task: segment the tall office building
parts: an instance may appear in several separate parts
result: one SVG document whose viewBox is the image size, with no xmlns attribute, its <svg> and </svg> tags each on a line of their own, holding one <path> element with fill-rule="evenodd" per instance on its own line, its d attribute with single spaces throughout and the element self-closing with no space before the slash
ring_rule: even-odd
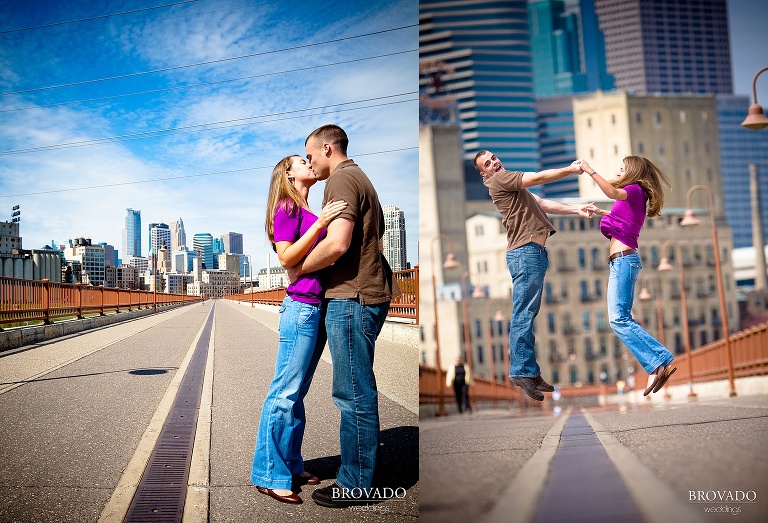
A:
<svg viewBox="0 0 768 523">
<path fill-rule="evenodd" d="M 210 233 L 196 233 L 193 238 L 193 248 L 196 253 L 196 257 L 201 260 L 204 265 L 203 268 L 208 269 L 214 269 L 214 251 L 213 249 L 214 239 Z"/>
<path fill-rule="evenodd" d="M 122 251 L 127 259 L 131 257 L 141 257 L 141 212 L 128 208 L 125 222 L 125 229 L 123 230 L 122 247 Z"/>
<path fill-rule="evenodd" d="M 171 222 L 170 226 L 171 236 L 171 241 L 170 248 L 172 252 L 177 251 L 181 251 L 186 249 L 186 236 L 183 221 L 180 217 L 177 221 Z"/>
<path fill-rule="evenodd" d="M 226 233 L 222 234 L 221 239 L 223 243 L 224 247 L 224 252 L 234 254 L 243 254 L 243 236 L 241 233 L 231 232 Z"/>
<path fill-rule="evenodd" d="M 382 239 L 383 247 L 383 253 L 393 271 L 399 271 L 407 269 L 406 237 L 405 220 L 404 212 L 397 207 L 393 206 L 384 206 L 383 210 L 385 227 L 385 231 Z"/>
<path fill-rule="evenodd" d="M 600 26 L 605 38 L 608 71 L 614 76 L 617 88 L 638 94 L 661 93 L 697 93 L 732 94 L 732 83 L 727 8 L 725 0 L 594 0 Z"/>
<path fill-rule="evenodd" d="M 576 151 L 573 114 L 573 98 L 569 96 L 540 98 L 536 101 L 537 121 L 537 126 L 540 148 L 542 170 L 564 167 L 568 165 L 576 159 Z M 556 199 L 567 197 L 575 197 L 579 195 L 579 179 L 575 176 L 568 176 L 559 180 L 541 186 L 540 195 L 545 198 Z"/>
<path fill-rule="evenodd" d="M 420 88 L 425 97 L 441 98 L 447 95 L 457 100 L 464 159 L 472 159 L 478 150 L 491 149 L 509 166 L 526 171 L 538 170 L 539 164 L 532 73 L 531 50 L 526 1 L 491 0 L 485 1 L 456 1 L 452 2 L 421 0 L 419 5 L 420 13 Z"/>
<path fill-rule="evenodd" d="M 158 253 L 161 247 L 165 246 L 170 253 L 171 239 L 171 231 L 168 225 L 164 223 L 151 223 L 149 226 L 149 247 L 150 253 Z"/>
<path fill-rule="evenodd" d="M 723 179 L 728 181 L 723 188 L 723 195 L 725 202 L 725 210 L 728 221 L 733 230 L 734 248 L 748 247 L 753 245 L 752 228 L 752 218 L 750 200 L 749 164 L 756 164 L 759 169 L 759 188 L 764 236 L 768 241 L 768 132 L 751 130 L 740 126 L 746 115 L 751 101 L 747 96 L 717 95 L 717 116 Z"/>
<path fill-rule="evenodd" d="M 530 0 L 528 4 L 534 77 L 534 92 L 537 97 L 565 95 L 588 91 L 612 89 L 614 84 L 612 76 L 607 73 L 606 66 L 604 40 L 597 23 L 593 0 Z"/>
</svg>

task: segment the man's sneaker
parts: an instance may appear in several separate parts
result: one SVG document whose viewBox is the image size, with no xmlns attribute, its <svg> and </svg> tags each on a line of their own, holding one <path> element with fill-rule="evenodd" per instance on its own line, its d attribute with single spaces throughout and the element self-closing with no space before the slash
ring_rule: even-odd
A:
<svg viewBox="0 0 768 523">
<path fill-rule="evenodd" d="M 536 387 L 536 383 L 535 378 L 527 377 L 521 377 L 517 378 L 513 377 L 510 377 L 511 382 L 515 385 L 521 387 L 526 394 L 533 399 L 539 401 L 543 401 L 544 397 L 543 393 Z"/>
<path fill-rule="evenodd" d="M 538 375 L 534 380 L 535 387 L 540 391 L 545 392 L 554 392 L 554 387 L 542 379 L 541 375 Z"/>
</svg>

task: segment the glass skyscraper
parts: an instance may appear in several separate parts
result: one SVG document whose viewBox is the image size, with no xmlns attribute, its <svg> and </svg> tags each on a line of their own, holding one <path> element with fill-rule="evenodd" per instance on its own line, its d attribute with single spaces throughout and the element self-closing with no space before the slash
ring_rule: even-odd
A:
<svg viewBox="0 0 768 523">
<path fill-rule="evenodd" d="M 125 222 L 125 227 L 123 231 L 123 247 L 122 251 L 125 257 L 141 257 L 141 212 L 128 208 Z"/>
<path fill-rule="evenodd" d="M 213 248 L 214 240 L 210 233 L 196 233 L 193 238 L 193 248 L 197 257 L 201 259 L 205 269 L 215 269 L 214 260 L 214 252 Z"/>
<path fill-rule="evenodd" d="M 539 161 L 533 91 L 531 53 L 527 5 L 525 1 L 466 1 L 444 2 L 422 0 L 419 5 L 420 13 L 420 65 L 423 72 L 427 64 L 436 64 L 440 77 L 424 75 L 420 81 L 421 93 L 430 96 L 452 95 L 458 102 L 459 119 L 465 159 L 472 159 L 479 150 L 492 149 L 508 168 L 531 171 L 539 169 Z M 473 180 L 481 180 L 478 175 Z"/>
</svg>

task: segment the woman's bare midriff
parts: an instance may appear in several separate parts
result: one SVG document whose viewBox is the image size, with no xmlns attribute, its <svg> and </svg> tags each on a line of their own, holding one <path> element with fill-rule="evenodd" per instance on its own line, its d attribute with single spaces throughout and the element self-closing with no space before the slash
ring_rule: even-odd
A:
<svg viewBox="0 0 768 523">
<path fill-rule="evenodd" d="M 615 238 L 610 239 L 610 249 L 609 254 L 613 254 L 619 252 L 627 250 L 632 249 L 632 248 L 624 244 Z"/>
</svg>

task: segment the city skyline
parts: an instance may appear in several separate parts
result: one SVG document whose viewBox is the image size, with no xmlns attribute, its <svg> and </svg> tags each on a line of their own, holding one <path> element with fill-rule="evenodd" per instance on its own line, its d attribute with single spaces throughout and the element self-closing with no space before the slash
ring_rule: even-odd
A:
<svg viewBox="0 0 768 523">
<path fill-rule="evenodd" d="M 0 220 L 17 204 L 21 206 L 21 234 L 26 250 L 83 236 L 121 248 L 126 207 L 141 210 L 143 223 L 168 222 L 182 217 L 189 236 L 206 231 L 217 237 L 231 230 L 243 233 L 243 252 L 252 255 L 254 265 L 266 267 L 271 250 L 264 231 L 266 196 L 272 168 L 284 155 L 304 153 L 304 139 L 315 127 L 332 122 L 343 126 L 350 136 L 349 154 L 372 179 L 383 205 L 396 205 L 405 211 L 409 224 L 418 224 L 417 157 L 417 4 L 401 0 L 378 0 L 364 7 L 349 1 L 335 1 L 320 13 L 303 11 L 286 2 L 242 7 L 240 3 L 200 1 L 154 9 L 137 7 L 140 12 L 37 28 L 44 25 L 120 12 L 119 8 L 89 2 L 70 7 L 41 1 L 4 8 L 0 15 Z M 319 183 L 310 193 L 310 208 L 319 213 L 323 184 Z M 411 234 L 411 252 L 416 253 L 417 234 Z"/>
</svg>

